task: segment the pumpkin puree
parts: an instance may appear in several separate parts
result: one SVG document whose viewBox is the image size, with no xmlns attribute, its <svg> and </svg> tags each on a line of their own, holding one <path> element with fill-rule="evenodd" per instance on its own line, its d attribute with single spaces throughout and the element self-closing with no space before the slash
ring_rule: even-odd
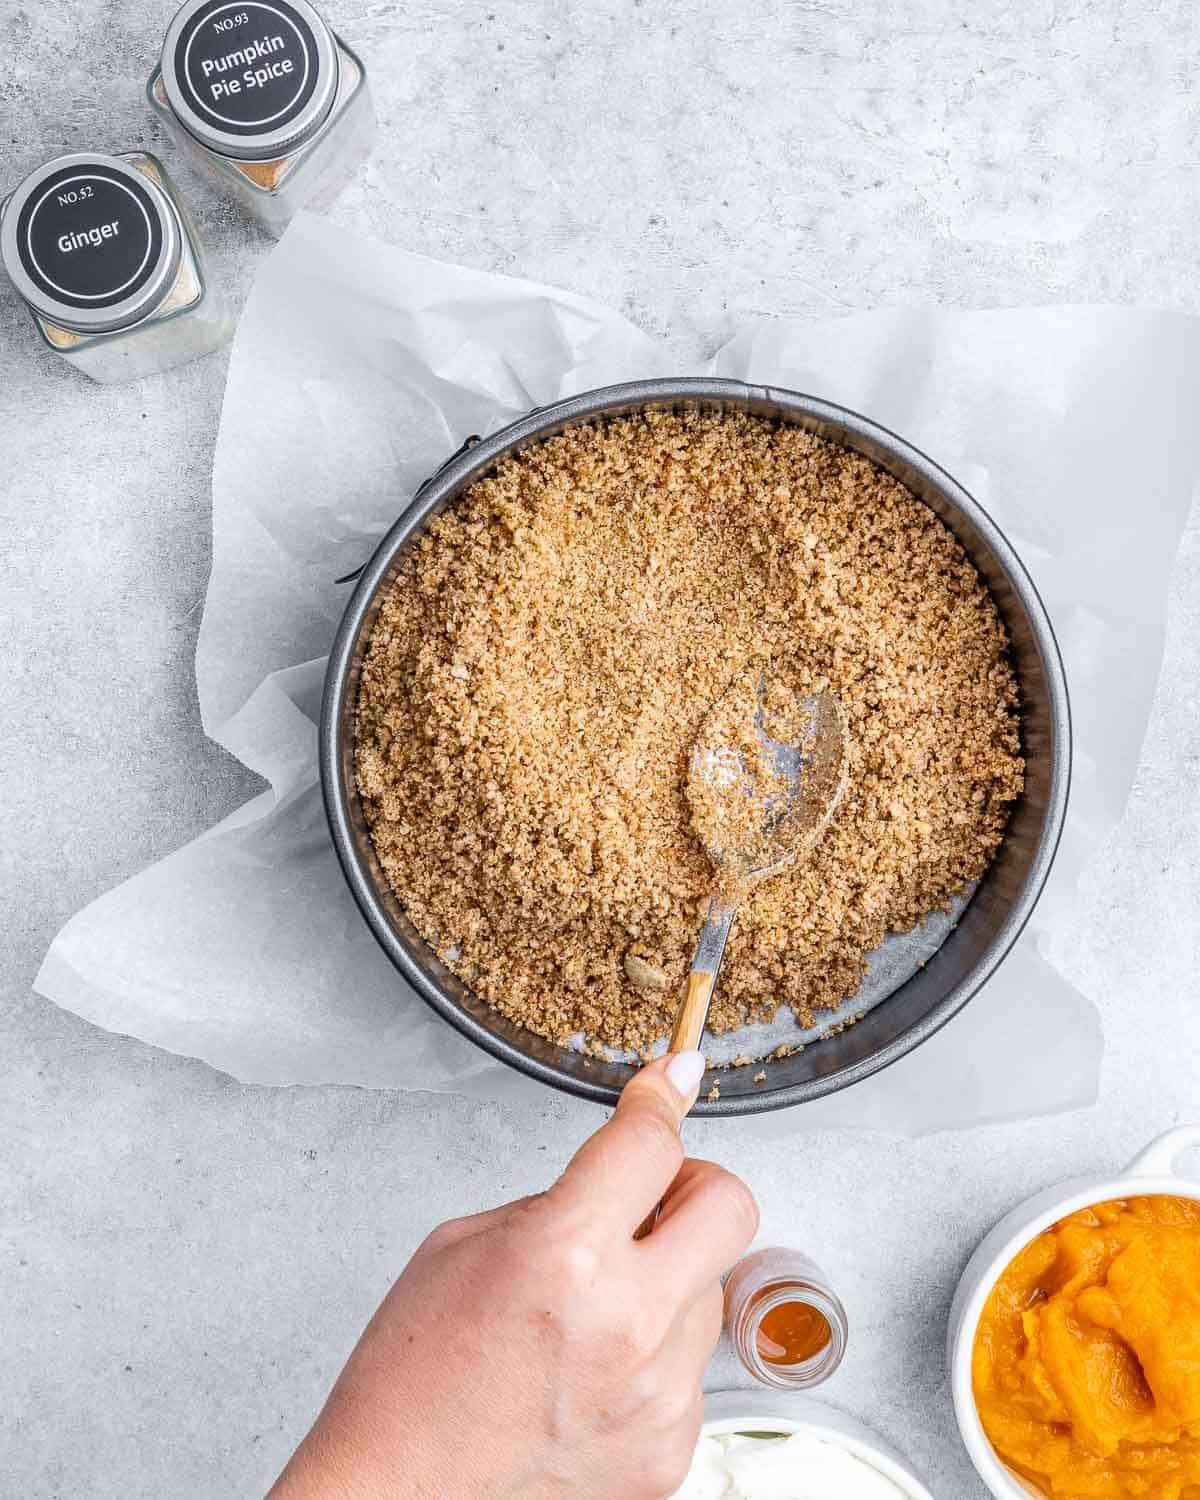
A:
<svg viewBox="0 0 1200 1500">
<path fill-rule="evenodd" d="M 1007 1464 L 1050 1496 L 1110 1500 L 1200 1500 L 1200 1202 L 1163 1196 L 1102 1203 L 1068 1216 L 1032 1240 L 1007 1267 L 986 1302 L 973 1349 L 973 1385 L 978 1412 L 992 1445 Z"/>
</svg>

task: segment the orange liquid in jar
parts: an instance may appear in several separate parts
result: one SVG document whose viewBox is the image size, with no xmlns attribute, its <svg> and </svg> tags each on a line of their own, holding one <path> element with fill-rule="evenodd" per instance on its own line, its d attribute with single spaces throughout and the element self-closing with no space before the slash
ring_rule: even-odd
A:
<svg viewBox="0 0 1200 1500">
<path fill-rule="evenodd" d="M 804 1301 L 788 1300 L 770 1308 L 761 1319 L 755 1334 L 757 1352 L 765 1363 L 778 1366 L 800 1365 L 815 1357 L 828 1345 L 832 1337 L 832 1331 L 825 1315 L 817 1308 Z M 782 1289 L 778 1283 L 764 1288 L 755 1300 L 760 1301 Z"/>
</svg>

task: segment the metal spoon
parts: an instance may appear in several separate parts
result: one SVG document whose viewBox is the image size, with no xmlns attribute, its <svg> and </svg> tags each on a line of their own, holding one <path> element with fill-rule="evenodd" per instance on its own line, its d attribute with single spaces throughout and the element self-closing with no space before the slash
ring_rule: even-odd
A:
<svg viewBox="0 0 1200 1500">
<path fill-rule="evenodd" d="M 831 819 L 845 790 L 846 733 L 839 701 L 827 685 L 814 692 L 798 669 L 787 662 L 740 674 L 706 717 L 692 749 L 687 791 L 696 829 L 716 870 L 717 877 L 669 1044 L 669 1052 L 699 1048 L 726 945 L 737 911 L 754 884 L 779 872 L 815 843 Z"/>
<path fill-rule="evenodd" d="M 815 843 L 831 819 L 846 788 L 846 732 L 838 698 L 827 686 L 813 692 L 795 666 L 785 663 L 740 674 L 706 717 L 692 748 L 687 790 L 696 829 L 718 874 L 667 1051 L 695 1050 L 700 1046 L 726 945 L 737 911 L 754 884 L 779 872 Z M 654 1231 L 661 1204 L 645 1218 L 634 1235 L 639 1241 Z"/>
</svg>

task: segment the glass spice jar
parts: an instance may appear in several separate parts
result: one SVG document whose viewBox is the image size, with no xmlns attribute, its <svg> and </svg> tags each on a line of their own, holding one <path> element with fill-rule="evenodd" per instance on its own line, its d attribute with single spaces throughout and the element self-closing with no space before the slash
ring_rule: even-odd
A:
<svg viewBox="0 0 1200 1500">
<path fill-rule="evenodd" d="M 147 153 L 76 153 L 58 157 L 32 172 L 0 205 L 0 260 L 48 347 L 100 383 L 138 379 L 207 354 L 227 341 L 234 327 L 229 309 L 208 281 L 194 229 L 160 161 Z"/>
<path fill-rule="evenodd" d="M 761 1383 L 781 1389 L 802 1390 L 821 1384 L 838 1368 L 845 1354 L 849 1326 L 844 1306 L 817 1265 L 801 1252 L 773 1246 L 741 1259 L 730 1273 L 725 1284 L 725 1327 L 744 1368 Z"/>
<path fill-rule="evenodd" d="M 279 236 L 300 208 L 326 208 L 369 153 L 374 131 L 374 119 L 364 66 L 305 0 L 186 0 L 168 27 L 159 64 L 146 85 L 149 101 L 187 153 L 220 181 L 273 234 Z"/>
</svg>

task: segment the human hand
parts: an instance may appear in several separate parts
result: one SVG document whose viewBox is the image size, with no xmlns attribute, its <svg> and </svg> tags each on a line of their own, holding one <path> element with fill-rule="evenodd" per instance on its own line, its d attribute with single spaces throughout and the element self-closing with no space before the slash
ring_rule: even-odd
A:
<svg viewBox="0 0 1200 1500">
<path fill-rule="evenodd" d="M 683 1482 L 698 1437 L 703 1370 L 720 1334 L 723 1302 L 719 1277 L 746 1249 L 757 1229 L 758 1207 L 742 1181 L 710 1162 L 684 1159 L 677 1126 L 694 1101 L 704 1067 L 699 1052 L 650 1063 L 626 1087 L 615 1114 L 581 1148 L 556 1184 L 544 1193 L 438 1227 L 421 1245 L 366 1328 L 314 1426 L 277 1482 L 267 1500 L 443 1500 L 664 1500 Z M 633 1233 L 661 1197 L 664 1209 L 651 1236 L 636 1242 Z"/>
</svg>

